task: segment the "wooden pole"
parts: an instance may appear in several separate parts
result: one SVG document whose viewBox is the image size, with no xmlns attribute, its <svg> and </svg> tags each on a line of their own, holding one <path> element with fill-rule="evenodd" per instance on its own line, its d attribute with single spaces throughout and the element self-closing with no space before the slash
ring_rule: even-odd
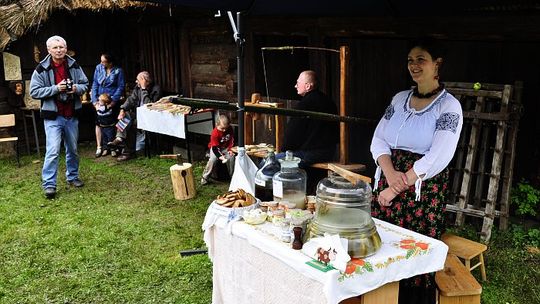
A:
<svg viewBox="0 0 540 304">
<path fill-rule="evenodd" d="M 248 104 L 244 105 L 244 111 L 255 113 L 290 116 L 297 117 L 302 117 L 306 119 L 315 119 L 329 121 L 338 121 L 372 126 L 377 124 L 377 120 L 363 118 L 344 116 L 320 112 L 308 111 L 284 108 L 264 107 Z M 186 105 L 196 109 L 202 109 L 206 108 L 221 109 L 229 111 L 236 111 L 237 108 L 237 104 L 230 104 L 226 101 L 213 100 L 196 98 L 174 97 L 169 97 L 172 103 Z"/>
<path fill-rule="evenodd" d="M 339 112 L 340 116 L 346 116 L 347 114 L 346 101 L 347 83 L 349 55 L 350 54 L 348 46 L 341 46 L 340 49 L 340 105 Z M 340 131 L 339 160 L 340 164 L 345 164 L 349 163 L 348 151 L 349 143 L 349 131 L 346 124 L 344 122 L 340 122 Z"/>
</svg>

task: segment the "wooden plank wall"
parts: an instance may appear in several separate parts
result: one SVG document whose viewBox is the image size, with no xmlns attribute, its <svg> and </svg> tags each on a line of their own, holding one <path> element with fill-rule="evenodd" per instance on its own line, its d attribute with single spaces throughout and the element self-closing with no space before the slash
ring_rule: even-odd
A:
<svg viewBox="0 0 540 304">
<path fill-rule="evenodd" d="M 183 47 L 188 48 L 185 43 L 189 43 L 189 52 L 190 56 L 182 55 L 182 65 L 189 65 L 189 82 L 183 84 L 190 86 L 184 89 L 185 92 L 189 92 L 193 97 L 208 98 L 232 101 L 236 101 L 236 47 L 231 33 L 226 24 L 210 20 L 206 23 L 201 23 L 194 21 L 185 23 L 184 26 L 188 33 L 182 34 Z"/>
<path fill-rule="evenodd" d="M 149 26 L 139 31 L 139 38 L 141 49 L 141 70 L 148 70 L 153 77 L 155 82 L 160 85 L 163 91 L 167 94 L 175 94 L 179 92 L 181 87 L 180 54 L 178 39 L 179 34 L 175 25 L 170 23 L 158 24 Z"/>
<path fill-rule="evenodd" d="M 378 120 L 395 93 L 411 85 L 405 63 L 406 41 L 411 37 L 428 34 L 444 40 L 449 45 L 443 80 L 465 82 L 511 83 L 521 79 L 524 85 L 522 98 L 525 111 L 521 121 L 517 144 L 516 176 L 528 178 L 540 177 L 540 122 L 535 115 L 540 109 L 534 88 L 540 87 L 540 75 L 534 67 L 540 65 L 540 26 L 530 26 L 540 24 L 540 16 L 472 16 L 412 19 L 401 16 L 374 18 L 325 18 L 251 17 L 246 20 L 247 37 L 246 58 L 246 97 L 254 90 L 264 88 L 263 79 L 258 75 L 259 63 L 253 58 L 261 58 L 254 41 L 270 41 L 274 44 L 306 44 L 312 46 L 336 48 L 347 44 L 351 51 L 349 93 L 351 115 Z M 33 61 L 33 44 L 37 45 L 42 59 L 46 53 L 44 42 L 51 34 L 59 34 L 66 37 L 70 46 L 77 51 L 77 59 L 90 76 L 103 49 L 114 49 L 121 55 L 120 65 L 125 69 L 128 84 L 132 86 L 136 74 L 143 66 L 151 69 L 166 90 L 173 92 L 182 88 L 187 96 L 236 100 L 236 48 L 227 18 L 183 16 L 179 18 L 170 18 L 168 10 L 160 12 L 145 13 L 103 12 L 99 15 L 83 11 L 67 16 L 59 10 L 36 32 L 32 32 L 10 45 L 11 50 L 22 55 L 23 76 L 29 77 L 35 65 Z M 372 164 L 368 149 L 374 125 L 370 127 L 351 126 L 350 161 Z M 321 72 L 323 87 L 334 88 L 332 95 L 337 102 L 337 63 L 330 57 L 309 55 L 309 66 Z M 291 89 L 289 80 L 283 79 L 283 87 L 270 95 L 287 97 Z M 139 37 L 144 28 L 148 28 L 146 37 Z M 81 26 L 87 30 L 80 32 Z"/>
</svg>

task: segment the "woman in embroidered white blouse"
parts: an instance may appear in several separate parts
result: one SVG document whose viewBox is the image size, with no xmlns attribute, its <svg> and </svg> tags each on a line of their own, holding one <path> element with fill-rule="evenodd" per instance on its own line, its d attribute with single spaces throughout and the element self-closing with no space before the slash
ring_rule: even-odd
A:
<svg viewBox="0 0 540 304">
<path fill-rule="evenodd" d="M 376 171 L 372 209 L 372 216 L 438 239 L 444 230 L 444 205 L 448 185 L 448 172 L 447 167 L 453 156 L 456 148 L 463 122 L 462 110 L 459 101 L 444 89 L 444 85 L 438 81 L 443 59 L 436 42 L 429 40 L 414 43 L 408 54 L 408 70 L 413 80 L 418 85 L 413 89 L 400 92 L 394 96 L 383 117 L 376 128 L 372 141 L 371 150 L 374 160 L 378 166 Z M 424 289 L 434 285 L 430 276 L 422 279 L 414 278 L 414 286 Z M 418 303 L 424 302 L 418 298 L 412 301 Z"/>
</svg>

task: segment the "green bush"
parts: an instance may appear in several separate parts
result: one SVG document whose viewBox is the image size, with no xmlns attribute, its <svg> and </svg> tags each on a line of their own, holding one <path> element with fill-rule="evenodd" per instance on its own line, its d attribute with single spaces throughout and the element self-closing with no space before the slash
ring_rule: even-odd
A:
<svg viewBox="0 0 540 304">
<path fill-rule="evenodd" d="M 540 202 L 540 191 L 532 186 L 528 183 L 523 180 L 512 189 L 511 194 L 511 203 L 517 207 L 516 212 L 519 215 L 529 215 L 536 216 L 538 207 L 538 203 Z"/>
<path fill-rule="evenodd" d="M 540 247 L 540 229 L 535 228 L 531 228 L 527 229 L 520 225 L 512 225 L 511 230 L 513 237 L 512 241 L 516 247 L 523 247 L 527 246 Z"/>
</svg>

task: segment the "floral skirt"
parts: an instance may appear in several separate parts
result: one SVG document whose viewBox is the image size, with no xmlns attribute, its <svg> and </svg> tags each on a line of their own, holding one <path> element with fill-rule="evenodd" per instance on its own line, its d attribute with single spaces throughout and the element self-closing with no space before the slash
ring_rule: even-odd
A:
<svg viewBox="0 0 540 304">
<path fill-rule="evenodd" d="M 391 205 L 387 207 L 380 206 L 377 200 L 378 194 L 389 186 L 383 173 L 378 183 L 378 189 L 374 191 L 372 203 L 372 216 L 385 221 L 428 236 L 439 240 L 445 229 L 444 218 L 445 220 L 445 202 L 447 197 L 448 187 L 448 168 L 437 175 L 425 181 L 422 181 L 420 201 L 415 201 L 416 195 L 414 185 L 394 198 Z M 392 150 L 391 160 L 397 171 L 405 172 L 412 168 L 415 161 L 421 158 L 422 155 L 402 150 Z M 434 289 L 434 274 L 428 274 L 426 275 L 421 275 L 402 281 L 400 286 L 414 288 L 427 289 Z M 416 303 L 424 303 L 419 298 Z"/>
</svg>

